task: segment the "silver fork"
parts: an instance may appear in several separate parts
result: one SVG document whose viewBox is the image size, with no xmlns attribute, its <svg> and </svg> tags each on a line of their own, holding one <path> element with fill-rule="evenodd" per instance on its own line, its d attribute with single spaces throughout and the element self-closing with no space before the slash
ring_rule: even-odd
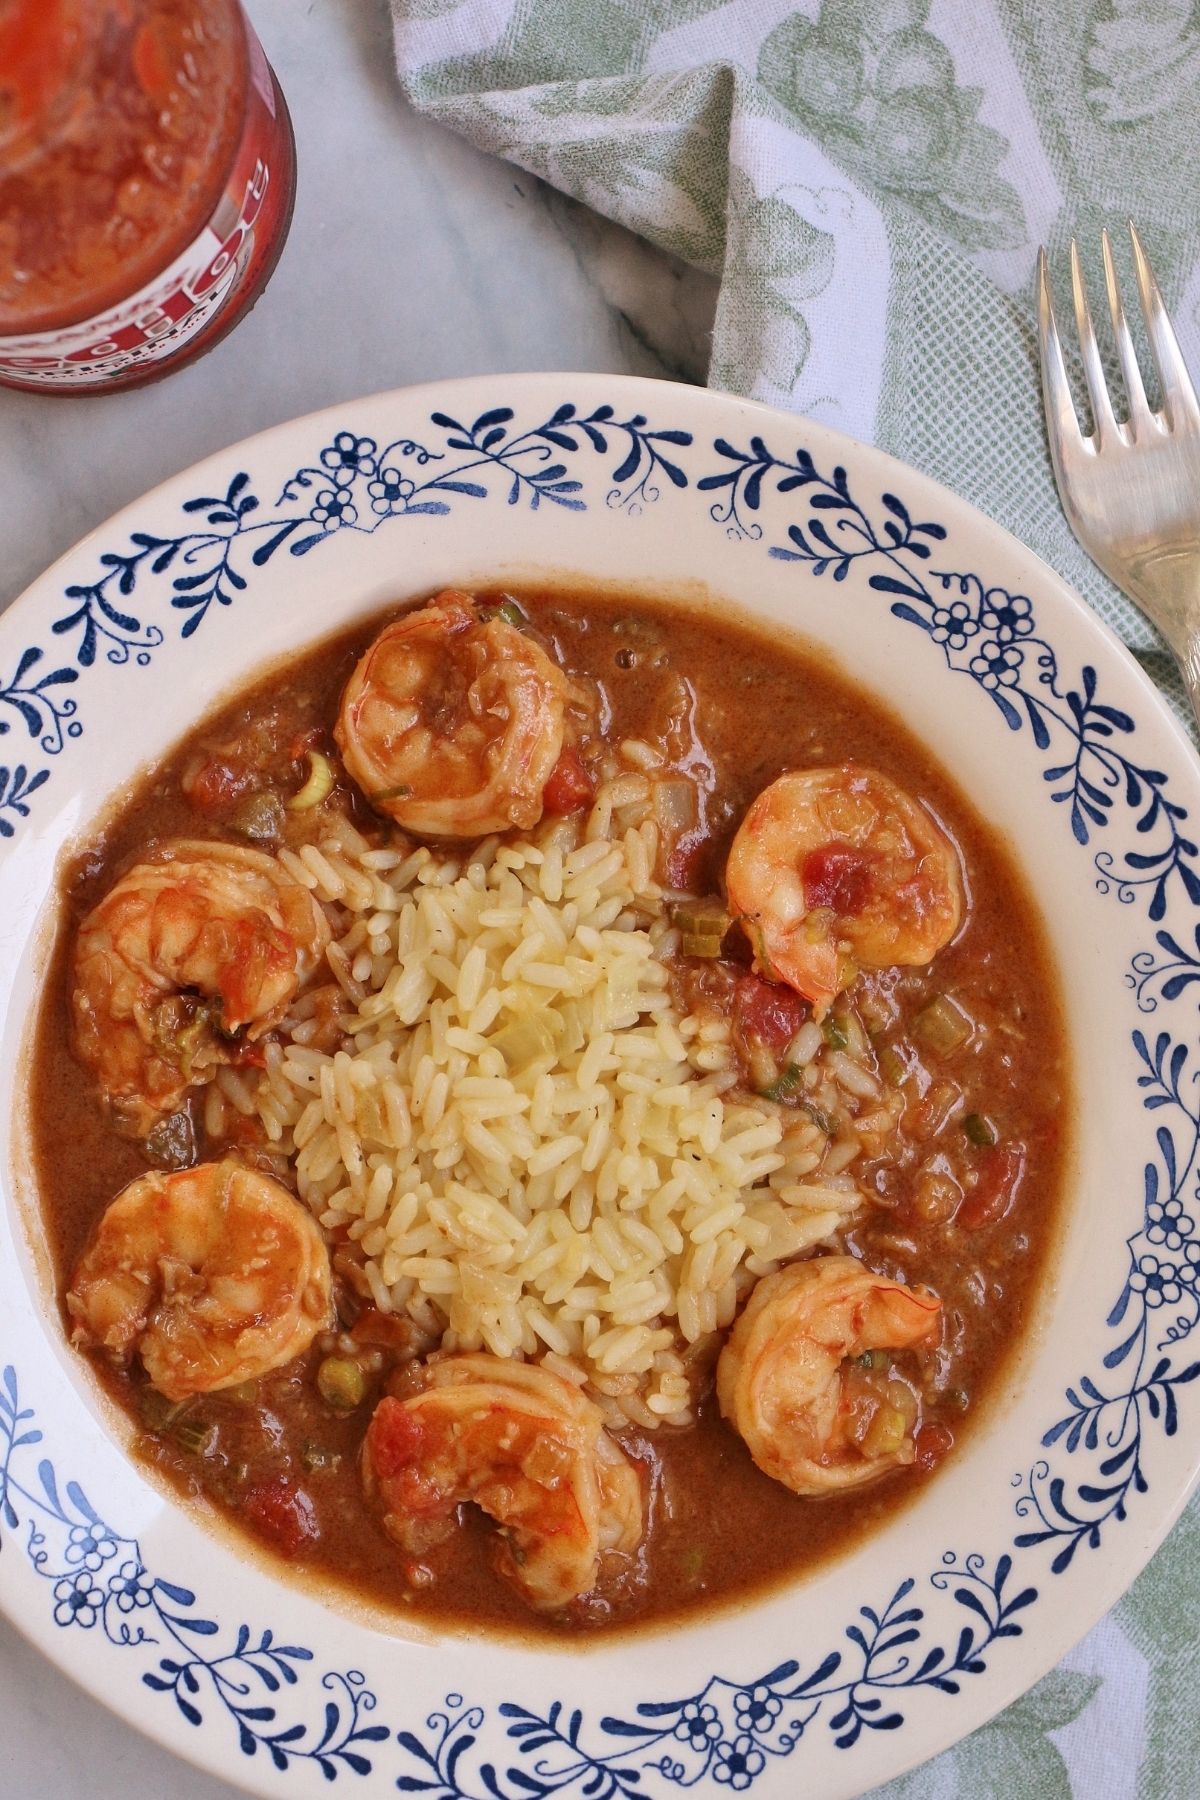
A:
<svg viewBox="0 0 1200 1800">
<path fill-rule="evenodd" d="M 1132 220 L 1129 226 L 1142 313 L 1163 396 L 1160 413 L 1149 407 L 1123 305 L 1108 232 L 1101 234 L 1108 301 L 1127 401 L 1127 418 L 1119 421 L 1107 388 L 1075 241 L 1070 250 L 1073 296 L 1083 368 L 1094 421 L 1092 435 L 1082 432 L 1072 400 L 1052 303 L 1045 249 L 1038 256 L 1038 306 L 1043 396 L 1052 461 L 1065 515 L 1084 550 L 1161 631 L 1177 658 L 1196 718 L 1200 723 L 1200 407 L 1152 269 Z"/>
</svg>

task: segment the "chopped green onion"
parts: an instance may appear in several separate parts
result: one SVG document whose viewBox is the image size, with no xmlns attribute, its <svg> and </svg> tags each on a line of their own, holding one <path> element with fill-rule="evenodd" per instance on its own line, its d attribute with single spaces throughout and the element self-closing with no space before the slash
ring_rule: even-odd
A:
<svg viewBox="0 0 1200 1800">
<path fill-rule="evenodd" d="M 810 1119 L 826 1136 L 832 1139 L 835 1134 L 835 1125 L 824 1112 L 808 1102 L 800 1102 L 800 1108 Z"/>
<path fill-rule="evenodd" d="M 947 996 L 941 994 L 928 1004 L 913 1021 L 913 1033 L 929 1048 L 941 1056 L 948 1056 L 962 1047 L 972 1035 L 972 1023 L 963 1010 Z"/>
<path fill-rule="evenodd" d="M 850 1039 L 846 1021 L 834 1014 L 829 1014 L 822 1024 L 822 1031 L 827 1047 L 842 1052 L 848 1048 Z"/>
<path fill-rule="evenodd" d="M 216 1427 L 210 1422 L 199 1419 L 184 1419 L 172 1426 L 172 1434 L 181 1447 L 190 1454 L 199 1455 L 205 1454 L 211 1445 L 216 1435 Z"/>
<path fill-rule="evenodd" d="M 366 1393 L 366 1378 L 359 1363 L 350 1358 L 328 1357 L 318 1367 L 316 1380 L 319 1393 L 328 1404 L 340 1410 L 352 1411 L 362 1403 Z"/>
<path fill-rule="evenodd" d="M 791 1096 L 801 1084 L 803 1071 L 797 1064 L 789 1062 L 781 1074 L 772 1082 L 761 1090 L 762 1096 L 770 1100 L 779 1101 Z"/>
<path fill-rule="evenodd" d="M 256 842 L 274 842 L 281 836 L 284 822 L 284 808 L 277 795 L 270 790 L 262 790 L 245 796 L 238 804 L 232 815 L 231 824 L 238 832 Z"/>
<path fill-rule="evenodd" d="M 304 785 L 287 803 L 288 811 L 300 812 L 314 809 L 326 799 L 334 784 L 334 769 L 328 758 L 318 751 L 308 751 L 309 772 Z"/>
<path fill-rule="evenodd" d="M 499 620 L 518 629 L 524 629 L 529 622 L 514 600 L 506 598 L 496 604 L 479 608 L 478 616 L 481 622 L 486 624 L 495 620 Z"/>
<path fill-rule="evenodd" d="M 393 787 L 377 791 L 369 796 L 373 802 L 378 803 L 401 799 L 407 799 L 412 797 L 413 790 L 410 784 L 402 783 Z"/>
<path fill-rule="evenodd" d="M 962 1129 L 971 1143 L 980 1147 L 991 1147 L 997 1142 L 997 1134 L 991 1123 L 985 1116 L 973 1112 L 965 1117 L 962 1122 Z"/>
</svg>

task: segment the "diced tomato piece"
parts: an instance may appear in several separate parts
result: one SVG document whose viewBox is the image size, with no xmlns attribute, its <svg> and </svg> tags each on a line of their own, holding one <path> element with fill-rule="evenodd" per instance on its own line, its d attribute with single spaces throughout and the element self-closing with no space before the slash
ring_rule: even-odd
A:
<svg viewBox="0 0 1200 1800">
<path fill-rule="evenodd" d="M 921 1473 L 929 1473 L 947 1455 L 954 1445 L 953 1433 L 943 1424 L 931 1422 L 921 1426 L 914 1438 L 915 1466 Z"/>
<path fill-rule="evenodd" d="M 701 873 L 708 848 L 708 840 L 701 835 L 681 839 L 669 853 L 666 860 L 667 885 L 673 889 L 686 893 L 694 893 L 702 891 Z"/>
<path fill-rule="evenodd" d="M 379 1402 L 366 1434 L 366 1448 L 378 1480 L 385 1481 L 394 1478 L 420 1461 L 426 1447 L 426 1433 L 420 1418 L 400 1401 L 389 1396 Z"/>
<path fill-rule="evenodd" d="M 356 1344 L 381 1347 L 402 1351 L 412 1350 L 416 1337 L 416 1328 L 407 1316 L 385 1313 L 373 1306 L 367 1305 L 355 1322 L 349 1333 Z"/>
<path fill-rule="evenodd" d="M 840 915 L 852 915 L 861 911 L 870 895 L 872 856 L 843 843 L 830 842 L 809 852 L 803 859 L 801 873 L 805 902 L 809 909 L 828 908 Z"/>
<path fill-rule="evenodd" d="M 255 778 L 253 772 L 247 768 L 233 765 L 216 758 L 210 758 L 194 773 L 186 776 L 182 785 L 188 798 L 197 809 L 208 816 L 218 818 L 228 813 L 252 784 Z"/>
<path fill-rule="evenodd" d="M 319 1528 L 312 1499 L 286 1475 L 281 1474 L 273 1479 L 252 1486 L 241 1498 L 242 1511 L 252 1527 L 283 1555 L 290 1557 L 319 1536 Z"/>
<path fill-rule="evenodd" d="M 753 1037 L 773 1052 L 780 1053 L 786 1048 L 809 1016 L 809 1004 L 791 988 L 764 980 L 756 975 L 744 975 L 737 979 L 734 989 L 734 1028 L 744 1037 Z"/>
<path fill-rule="evenodd" d="M 570 748 L 564 748 L 543 789 L 543 804 L 545 812 L 557 816 L 567 815 L 590 803 L 594 794 L 594 782 L 575 751 Z"/>
<path fill-rule="evenodd" d="M 1015 1202 L 1025 1171 L 1025 1149 L 1019 1145 L 997 1145 L 985 1151 L 979 1160 L 980 1176 L 977 1185 L 969 1191 L 955 1214 L 955 1224 L 970 1232 L 998 1223 L 1007 1215 Z"/>
</svg>

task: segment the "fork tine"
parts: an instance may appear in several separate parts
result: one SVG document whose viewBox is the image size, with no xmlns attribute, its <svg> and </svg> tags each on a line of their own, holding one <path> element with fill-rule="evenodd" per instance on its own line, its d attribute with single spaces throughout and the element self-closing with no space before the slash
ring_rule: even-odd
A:
<svg viewBox="0 0 1200 1800">
<path fill-rule="evenodd" d="M 1148 337 L 1162 387 L 1166 414 L 1170 425 L 1175 426 L 1186 420 L 1194 425 L 1200 423 L 1200 407 L 1159 288 L 1135 225 L 1131 219 L 1128 223 L 1133 248 L 1135 271 Z"/>
<path fill-rule="evenodd" d="M 1106 440 L 1119 434 L 1107 387 L 1091 316 L 1076 240 L 1072 238 L 1070 248 L 1070 261 L 1074 304 L 1084 373 L 1095 426 L 1096 446 L 1100 449 Z"/>
<path fill-rule="evenodd" d="M 1038 329 L 1044 405 L 1051 457 L 1060 490 L 1064 491 L 1063 455 L 1068 446 L 1081 447 L 1083 439 L 1072 398 L 1053 309 L 1045 247 L 1038 252 Z"/>
<path fill-rule="evenodd" d="M 1151 415 L 1135 350 L 1123 307 L 1120 288 L 1108 230 L 1102 231 L 1102 249 L 1107 293 L 1117 350 L 1129 403 L 1129 422 L 1135 437 L 1142 435 L 1150 421 Z"/>
</svg>

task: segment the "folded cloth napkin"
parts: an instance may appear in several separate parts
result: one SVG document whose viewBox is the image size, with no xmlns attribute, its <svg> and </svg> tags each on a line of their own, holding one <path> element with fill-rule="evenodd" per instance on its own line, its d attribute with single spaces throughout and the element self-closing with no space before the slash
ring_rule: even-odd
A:
<svg viewBox="0 0 1200 1800">
<path fill-rule="evenodd" d="M 1079 238 L 1101 311 L 1099 230 L 1132 214 L 1141 228 L 1193 368 L 1200 379 L 1200 8 L 1191 0 L 805 0 L 800 8 L 786 0 L 392 0 L 401 85 L 417 108 L 720 279 L 709 383 L 788 407 L 875 442 L 953 487 L 1045 556 L 1109 621 L 1183 710 L 1175 666 L 1153 631 L 1079 550 L 1061 514 L 1043 438 L 1033 319 L 1034 258 L 1039 241 L 1051 247 L 1064 301 L 1065 245 Z M 891 1796 L 1181 1800 L 1200 1791 L 1200 1711 L 1192 1701 L 1200 1654 L 1193 1622 L 1200 1607 L 1200 1511 L 1193 1509 L 1128 1597 L 1080 1649 L 1022 1700 L 953 1752 L 882 1791 Z"/>
</svg>

